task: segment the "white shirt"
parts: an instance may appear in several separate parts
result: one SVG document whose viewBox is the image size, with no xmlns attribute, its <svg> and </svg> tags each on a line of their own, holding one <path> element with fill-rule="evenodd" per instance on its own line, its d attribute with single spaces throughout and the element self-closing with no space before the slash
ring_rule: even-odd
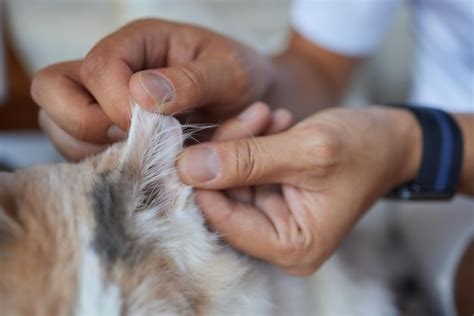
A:
<svg viewBox="0 0 474 316">
<path fill-rule="evenodd" d="M 412 72 L 413 84 L 410 101 L 423 105 L 438 107 L 451 112 L 474 112 L 474 0 L 410 0 L 413 9 L 415 41 L 415 59 Z M 399 208 L 398 221 L 408 244 L 420 265 L 421 277 L 445 315 L 456 315 L 453 300 L 453 275 L 463 250 L 474 234 L 474 203 L 472 199 L 458 198 L 451 203 L 437 203 L 407 204 Z M 401 4 L 402 0 L 294 0 L 293 15 L 293 24 L 297 31 L 320 46 L 341 54 L 351 56 L 364 56 L 374 52 L 387 30 L 396 11 L 396 6 Z"/>
<path fill-rule="evenodd" d="M 414 12 L 415 60 L 413 67 L 413 84 L 410 101 L 416 103 L 438 107 L 453 112 L 474 112 L 474 0 L 410 0 Z M 344 55 L 355 56 L 363 56 L 372 53 L 377 47 L 391 22 L 397 6 L 401 4 L 403 0 L 295 0 L 293 11 L 293 25 L 304 36 L 321 46 Z"/>
</svg>

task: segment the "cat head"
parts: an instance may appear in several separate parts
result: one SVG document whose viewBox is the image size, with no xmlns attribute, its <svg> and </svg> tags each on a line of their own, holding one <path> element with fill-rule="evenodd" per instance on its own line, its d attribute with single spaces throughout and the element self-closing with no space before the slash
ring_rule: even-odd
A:
<svg viewBox="0 0 474 316">
<path fill-rule="evenodd" d="M 111 147 L 103 153 L 77 164 L 64 164 L 36 167 L 11 173 L 0 173 L 0 305 L 5 315 L 111 315 L 206 314 L 257 311 L 265 306 L 262 285 L 247 264 L 247 260 L 221 244 L 216 235 L 207 230 L 201 214 L 194 201 L 192 189 L 180 182 L 175 167 L 175 159 L 182 146 L 183 136 L 181 125 L 174 118 L 146 112 L 135 106 L 128 140 Z"/>
</svg>

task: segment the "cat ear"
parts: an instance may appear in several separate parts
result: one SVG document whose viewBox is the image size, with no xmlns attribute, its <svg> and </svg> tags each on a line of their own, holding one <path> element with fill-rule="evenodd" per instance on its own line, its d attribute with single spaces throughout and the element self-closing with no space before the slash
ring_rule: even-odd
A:
<svg viewBox="0 0 474 316">
<path fill-rule="evenodd" d="M 19 228 L 19 224 L 16 220 L 17 215 L 16 196 L 16 179 L 13 173 L 0 172 L 0 234 L 3 232 L 13 231 Z"/>
<path fill-rule="evenodd" d="M 183 142 L 183 135 L 180 123 L 173 117 L 154 113 L 143 110 L 138 106 L 134 106 L 129 134 L 127 141 L 125 150 L 124 163 L 140 168 L 156 166 L 155 162 L 159 161 L 161 165 L 165 164 L 169 165 L 173 164 L 179 151 L 181 150 Z"/>
<path fill-rule="evenodd" d="M 170 186 L 176 185 L 179 180 L 176 173 L 175 164 L 176 158 L 183 145 L 183 134 L 181 125 L 174 117 L 148 112 L 142 109 L 136 105 L 133 110 L 131 126 L 121 161 L 122 171 L 132 179 L 135 185 L 135 195 L 140 196 L 139 200 L 141 205 L 136 208 L 145 207 L 153 207 L 150 204 L 156 205 L 164 202 L 163 199 L 172 188 Z"/>
</svg>

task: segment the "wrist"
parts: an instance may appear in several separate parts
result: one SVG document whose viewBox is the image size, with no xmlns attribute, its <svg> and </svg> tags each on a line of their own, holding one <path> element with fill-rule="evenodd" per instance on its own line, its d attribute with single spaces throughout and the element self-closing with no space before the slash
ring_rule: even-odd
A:
<svg viewBox="0 0 474 316">
<path fill-rule="evenodd" d="M 413 133 L 409 133 L 411 144 L 413 150 L 421 149 L 421 161 L 417 165 L 415 160 L 410 160 L 410 157 L 416 157 L 418 152 L 406 152 L 407 167 L 399 170 L 402 177 L 407 174 L 402 170 L 410 170 L 410 166 L 413 167 L 418 165 L 416 177 L 405 179 L 405 183 L 391 190 L 387 197 L 391 198 L 415 200 L 441 199 L 445 200 L 453 197 L 458 189 L 463 159 L 463 155 L 464 149 L 462 132 L 459 125 L 452 115 L 441 110 L 428 107 L 409 105 L 399 105 L 391 105 L 399 109 L 407 110 L 415 117 L 421 131 L 421 145 L 413 147 L 414 142 L 416 145 L 416 138 L 412 138 Z M 411 168 L 411 172 L 416 169 Z"/>
<path fill-rule="evenodd" d="M 467 135 L 474 135 L 474 116 L 471 114 L 454 114 L 453 116 L 459 126 L 464 137 L 464 154 L 460 177 L 459 181 L 458 192 L 470 195 L 474 195 L 474 146 L 472 140 Z"/>
<path fill-rule="evenodd" d="M 387 126 L 389 127 L 389 136 L 387 146 L 392 149 L 388 159 L 393 160 L 391 175 L 389 181 L 390 185 L 388 189 L 391 189 L 397 186 L 415 179 L 419 170 L 422 158 L 423 147 L 422 130 L 415 116 L 409 110 L 394 108 L 383 108 L 389 118 Z"/>
</svg>

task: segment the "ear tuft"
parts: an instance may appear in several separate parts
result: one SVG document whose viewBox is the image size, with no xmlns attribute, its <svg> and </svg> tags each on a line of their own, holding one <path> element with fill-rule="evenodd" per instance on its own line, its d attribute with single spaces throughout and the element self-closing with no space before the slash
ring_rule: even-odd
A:
<svg viewBox="0 0 474 316">
<path fill-rule="evenodd" d="M 148 112 L 136 105 L 133 110 L 131 126 L 121 163 L 123 171 L 127 172 L 134 179 L 136 201 L 134 209 L 137 210 L 166 205 L 170 184 L 175 183 L 179 180 L 176 173 L 175 164 L 176 158 L 182 147 L 183 141 L 183 134 L 181 125 L 174 117 Z M 169 187 L 167 191 L 165 187 Z"/>
<path fill-rule="evenodd" d="M 126 152 L 128 156 L 123 157 L 129 161 L 131 160 L 135 163 L 141 164 L 151 160 L 170 161 L 174 161 L 178 152 L 182 149 L 183 137 L 182 128 L 178 120 L 171 116 L 167 116 L 146 111 L 137 106 L 134 106 L 131 125 L 127 141 Z M 145 158 L 145 161 L 141 158 Z"/>
</svg>

